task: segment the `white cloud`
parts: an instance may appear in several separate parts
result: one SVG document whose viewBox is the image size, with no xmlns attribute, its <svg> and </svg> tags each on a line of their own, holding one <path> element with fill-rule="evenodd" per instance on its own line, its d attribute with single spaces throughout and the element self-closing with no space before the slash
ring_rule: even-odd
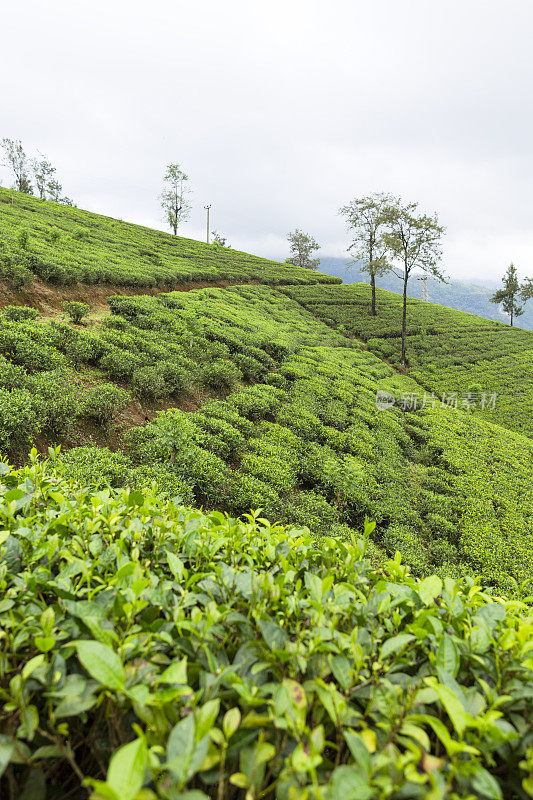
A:
<svg viewBox="0 0 533 800">
<path fill-rule="evenodd" d="M 212 203 L 213 226 L 226 234 L 232 244 L 267 255 L 284 256 L 286 231 L 300 226 L 322 242 L 324 254 L 339 255 L 348 239 L 336 209 L 360 193 L 384 190 L 418 201 L 424 210 L 437 212 L 448 229 L 444 264 L 449 274 L 495 277 L 514 259 L 524 273 L 531 273 L 530 188 L 533 176 L 532 112 L 529 102 L 533 63 L 529 55 L 533 5 L 527 0 L 401 0 L 225 0 L 136 2 L 92 0 L 27 0 L 2 10 L 2 135 L 22 139 L 29 149 L 41 149 L 56 163 L 66 191 L 84 208 L 162 227 L 157 201 L 164 164 L 175 159 L 189 172 L 195 208 L 183 234 L 204 237 L 204 203 Z"/>
</svg>

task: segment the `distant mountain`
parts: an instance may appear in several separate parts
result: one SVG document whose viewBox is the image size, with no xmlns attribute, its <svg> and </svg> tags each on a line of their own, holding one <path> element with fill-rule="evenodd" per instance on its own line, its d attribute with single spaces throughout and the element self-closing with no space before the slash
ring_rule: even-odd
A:
<svg viewBox="0 0 533 800">
<path fill-rule="evenodd" d="M 441 283 L 433 279 L 428 279 L 428 301 L 448 307 L 475 314 L 482 317 L 503 322 L 508 322 L 508 316 L 501 313 L 496 305 L 490 302 L 489 298 L 500 284 L 492 280 L 482 281 L 478 279 L 467 282 L 453 279 L 449 284 Z M 359 271 L 356 266 L 350 266 L 347 271 L 348 260 L 342 258 L 326 257 L 321 259 L 319 270 L 323 273 L 342 278 L 344 283 L 368 282 L 368 275 Z M 402 289 L 401 281 L 391 273 L 377 279 L 376 283 L 379 287 L 391 291 L 401 293 Z M 528 330 L 533 330 L 533 300 L 525 306 L 524 314 L 516 320 L 517 326 Z M 408 296 L 421 299 L 421 282 L 411 278 L 408 288 Z"/>
</svg>

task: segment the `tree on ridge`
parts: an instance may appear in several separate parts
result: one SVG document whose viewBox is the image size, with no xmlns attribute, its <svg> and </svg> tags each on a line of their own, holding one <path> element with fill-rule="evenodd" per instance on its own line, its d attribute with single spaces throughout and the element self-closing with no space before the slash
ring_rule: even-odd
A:
<svg viewBox="0 0 533 800">
<path fill-rule="evenodd" d="M 446 282 L 444 274 L 439 270 L 438 265 L 442 256 L 441 241 L 446 229 L 439 224 L 437 215 L 418 214 L 418 203 L 410 203 L 404 206 L 397 200 L 390 206 L 388 230 L 384 235 L 385 242 L 392 256 L 397 262 L 400 268 L 400 273 L 393 269 L 394 274 L 403 281 L 402 345 L 402 365 L 407 367 L 406 350 L 407 328 L 407 288 L 409 278 L 414 270 L 419 269 L 441 281 Z"/>
<path fill-rule="evenodd" d="M 1 145 L 4 151 L 4 165 L 11 169 L 15 178 L 15 184 L 14 188 L 21 192 L 32 195 L 33 189 L 29 172 L 30 167 L 30 163 L 20 140 L 14 140 L 7 138 L 2 138 Z"/>
<path fill-rule="evenodd" d="M 352 264 L 363 263 L 359 270 L 366 273 L 370 276 L 371 296 L 371 315 L 376 316 L 376 277 L 389 271 L 391 267 L 388 262 L 388 248 L 385 236 L 391 217 L 392 210 L 398 204 L 398 200 L 389 195 L 382 193 L 374 193 L 367 196 L 355 199 L 340 209 L 339 213 L 346 217 L 348 227 L 353 236 L 353 240 L 348 249 L 352 254 Z"/>
<path fill-rule="evenodd" d="M 522 288 L 519 283 L 516 268 L 512 262 L 507 269 L 502 279 L 503 284 L 502 288 L 498 290 L 490 297 L 490 301 L 502 306 L 503 310 L 510 316 L 510 325 L 513 326 L 515 317 L 522 315 L 524 311 L 523 306 L 518 304 L 518 298 L 528 300 L 530 288 L 525 283 Z M 530 279 L 525 280 L 530 282 Z"/>
<path fill-rule="evenodd" d="M 182 170 L 178 163 L 170 163 L 167 166 L 164 178 L 164 187 L 160 196 L 161 206 L 165 214 L 165 217 L 174 235 L 177 235 L 178 228 L 180 224 L 188 219 L 192 207 L 185 197 L 191 192 L 187 186 L 188 176 Z"/>
<path fill-rule="evenodd" d="M 296 228 L 294 231 L 287 234 L 287 239 L 290 245 L 290 256 L 287 261 L 296 266 L 307 269 L 316 270 L 320 263 L 320 259 L 310 257 L 314 251 L 318 250 L 320 246 L 313 237 Z"/>
</svg>

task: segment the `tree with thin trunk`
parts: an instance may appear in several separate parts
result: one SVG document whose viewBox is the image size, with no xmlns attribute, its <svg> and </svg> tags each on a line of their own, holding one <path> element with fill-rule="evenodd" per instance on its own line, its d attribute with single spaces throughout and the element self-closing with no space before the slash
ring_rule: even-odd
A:
<svg viewBox="0 0 533 800">
<path fill-rule="evenodd" d="M 320 263 L 320 259 L 310 257 L 314 251 L 318 250 L 320 246 L 313 237 L 296 228 L 295 231 L 288 233 L 287 238 L 290 245 L 290 256 L 286 261 L 296 266 L 307 269 L 316 270 Z"/>
<path fill-rule="evenodd" d="M 491 296 L 490 301 L 502 306 L 503 310 L 510 316 L 510 325 L 513 326 L 514 318 L 522 315 L 524 311 L 523 307 L 517 303 L 520 296 L 523 300 L 525 292 L 527 301 L 527 294 L 528 290 L 527 286 L 524 293 L 524 288 L 520 286 L 518 279 L 517 270 L 512 262 L 508 268 L 502 279 L 503 283 L 502 288 L 498 290 Z"/>
<path fill-rule="evenodd" d="M 30 166 L 29 160 L 24 150 L 20 140 L 14 140 L 7 138 L 2 138 L 1 145 L 4 151 L 4 158 L 3 163 L 13 172 L 15 179 L 15 184 L 14 188 L 21 192 L 28 194 L 32 194 L 33 188 L 31 182 L 29 170 Z"/>
<path fill-rule="evenodd" d="M 55 177 L 56 169 L 45 155 L 39 154 L 40 158 L 35 158 L 31 160 L 31 165 L 36 187 L 40 198 L 60 201 L 62 186 Z"/>
<path fill-rule="evenodd" d="M 190 191 L 187 185 L 188 177 L 181 169 L 179 164 L 175 163 L 171 163 L 167 167 L 164 179 L 164 189 L 160 196 L 161 204 L 167 221 L 174 235 L 177 235 L 177 231 L 180 224 L 188 219 L 190 213 L 191 207 L 186 198 Z"/>
<path fill-rule="evenodd" d="M 533 298 L 533 278 L 526 277 L 523 283 L 520 288 L 520 297 L 524 303 Z"/>
<path fill-rule="evenodd" d="M 418 203 L 412 203 L 402 206 L 400 201 L 396 201 L 390 206 L 389 229 L 384 235 L 385 242 L 393 258 L 398 264 L 400 271 L 392 270 L 403 282 L 402 345 L 401 361 L 403 366 L 407 366 L 406 350 L 407 330 L 407 290 L 409 278 L 414 270 L 420 270 L 445 283 L 446 279 L 438 266 L 442 256 L 441 239 L 445 232 L 445 228 L 439 224 L 437 215 L 418 214 Z"/>
<path fill-rule="evenodd" d="M 387 260 L 388 249 L 384 236 L 387 230 L 391 215 L 391 209 L 398 205 L 398 200 L 384 193 L 375 193 L 365 197 L 355 199 L 340 209 L 339 213 L 346 217 L 349 230 L 352 234 L 353 240 L 348 249 L 352 256 L 351 264 L 357 264 L 361 272 L 367 273 L 370 277 L 371 295 L 371 315 L 376 316 L 376 277 L 385 274 L 391 268 Z"/>
</svg>

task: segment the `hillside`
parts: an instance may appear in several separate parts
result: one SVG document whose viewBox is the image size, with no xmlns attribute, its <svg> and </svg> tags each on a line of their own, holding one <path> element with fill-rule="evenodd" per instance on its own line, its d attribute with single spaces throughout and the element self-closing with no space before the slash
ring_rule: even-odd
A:
<svg viewBox="0 0 533 800">
<path fill-rule="evenodd" d="M 408 373 L 422 388 L 420 402 L 427 391 L 430 403 L 432 392 L 440 400 L 443 396 L 463 410 L 531 437 L 533 433 L 533 333 L 418 300 L 408 299 Z M 381 290 L 377 292 L 377 317 L 371 317 L 369 304 L 370 290 L 366 283 L 336 287 L 292 288 L 287 290 L 291 296 L 324 321 L 348 334 L 361 338 L 372 352 L 399 368 L 401 358 L 402 296 Z"/>
<path fill-rule="evenodd" d="M 191 282 L 246 281 L 267 284 L 333 282 L 340 280 L 234 250 L 191 240 L 34 197 L 0 187 L 0 278 L 9 282 L 16 288 L 29 287 L 35 278 L 57 287 L 75 284 L 108 284 L 131 287 L 170 287 Z"/>
<path fill-rule="evenodd" d="M 532 797 L 533 765 L 530 748 L 533 686 L 531 595 L 533 568 L 533 449 L 530 394 L 532 334 L 432 304 L 409 301 L 409 371 L 399 369 L 399 297 L 380 290 L 377 319 L 368 314 L 368 287 L 326 285 L 322 276 L 66 207 L 16 195 L 16 204 L 0 203 L 5 306 L 0 310 L 0 637 L 0 797 L 87 798 L 86 778 L 94 800 L 260 800 L 376 800 Z M 475 407 L 412 402 L 425 394 L 468 390 L 477 394 Z M 65 297 L 90 303 L 78 324 L 59 309 Z M 476 407 L 488 393 L 497 393 L 495 409 Z M 14 286 L 19 267 L 26 285 Z"/>
<path fill-rule="evenodd" d="M 445 284 L 430 277 L 427 282 L 428 298 L 431 303 L 440 305 L 493 320 L 508 323 L 508 316 L 502 313 L 497 305 L 490 302 L 490 298 L 500 286 L 499 281 L 489 280 L 461 279 L 451 278 Z M 346 258 L 322 257 L 319 270 L 331 277 L 339 277 L 345 284 L 368 283 L 368 276 L 353 265 L 348 266 L 349 262 Z M 377 281 L 379 288 L 400 294 L 403 290 L 402 281 L 393 274 L 389 273 L 379 277 Z M 533 331 L 533 302 L 525 303 L 523 315 L 515 319 L 515 323 L 517 327 Z M 414 276 L 408 285 L 408 296 L 415 299 L 421 299 L 421 283 Z"/>
<path fill-rule="evenodd" d="M 115 410 L 118 425 L 108 443 L 118 453 L 82 446 L 64 454 L 68 472 L 83 485 L 130 485 L 140 489 L 154 480 L 160 490 L 198 504 L 239 514 L 260 506 L 269 518 L 309 527 L 316 533 L 346 536 L 350 527 L 360 528 L 366 516 L 377 522 L 374 543 L 392 555 L 397 549 L 418 573 L 475 574 L 507 590 L 529 578 L 533 565 L 532 507 L 523 501 L 531 492 L 532 441 L 453 408 L 402 409 L 401 404 L 384 411 L 375 406 L 378 389 L 409 397 L 422 388 L 356 342 L 341 335 L 290 298 L 267 287 L 242 286 L 146 296 L 110 298 L 111 315 L 95 318 L 86 328 L 48 317 L 17 320 L 4 318 L 0 338 L 3 374 L 0 439 L 6 451 L 18 452 L 37 437 L 66 444 L 106 443 L 106 432 Z"/>
</svg>

